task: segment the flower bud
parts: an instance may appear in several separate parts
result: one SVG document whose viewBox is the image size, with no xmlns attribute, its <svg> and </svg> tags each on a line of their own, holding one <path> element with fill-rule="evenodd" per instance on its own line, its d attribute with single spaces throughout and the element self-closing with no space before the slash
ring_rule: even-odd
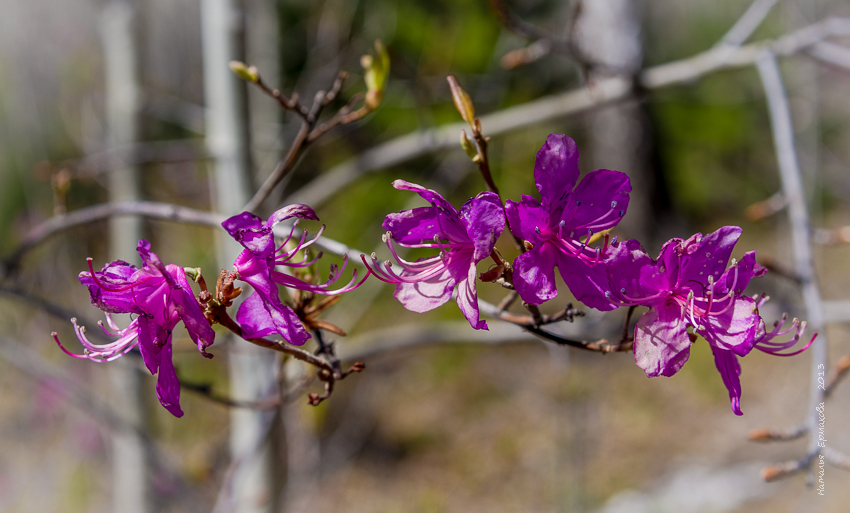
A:
<svg viewBox="0 0 850 513">
<path fill-rule="evenodd" d="M 461 130 L 460 135 L 460 142 L 461 146 L 469 157 L 472 159 L 476 159 L 478 157 L 478 153 L 476 148 L 472 141 L 468 137 L 465 130 Z"/>
<path fill-rule="evenodd" d="M 461 116 L 474 130 L 478 129 L 480 132 L 480 125 L 475 124 L 475 118 L 474 107 L 470 97 L 460 85 L 456 78 L 452 75 L 448 75 L 447 79 L 450 86 L 454 103 Z"/>
<path fill-rule="evenodd" d="M 230 61 L 229 64 L 230 69 L 238 76 L 243 79 L 250 82 L 255 83 L 259 82 L 259 77 L 257 69 L 255 66 L 247 67 L 243 62 L 237 61 Z"/>
<path fill-rule="evenodd" d="M 380 40 L 376 40 L 374 52 L 370 55 L 364 55 L 361 59 L 361 65 L 364 69 L 364 78 L 367 87 L 367 91 L 365 100 L 366 106 L 370 109 L 376 109 L 380 104 L 382 99 L 385 86 L 388 78 L 390 66 L 390 59 L 387 51 Z"/>
</svg>

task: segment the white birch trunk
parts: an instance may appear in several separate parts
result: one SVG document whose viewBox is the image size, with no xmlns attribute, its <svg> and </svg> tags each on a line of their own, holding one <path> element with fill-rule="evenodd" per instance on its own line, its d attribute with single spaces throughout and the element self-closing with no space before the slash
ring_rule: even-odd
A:
<svg viewBox="0 0 850 513">
<path fill-rule="evenodd" d="M 634 193 L 630 198 L 628 213 L 618 225 L 618 230 L 630 238 L 646 239 L 653 214 L 652 207 L 653 195 L 657 185 L 651 163 L 651 140 L 648 129 L 649 120 L 637 101 L 629 100 L 598 109 L 588 114 L 592 167 L 623 171 L 629 176 Z M 642 62 L 641 22 L 638 8 L 633 0 L 584 0 L 576 26 L 577 42 L 583 53 L 596 65 L 590 75 L 590 81 L 614 74 L 629 75 L 639 72 Z"/>
<path fill-rule="evenodd" d="M 232 60 L 242 60 L 244 14 L 235 0 L 202 0 L 201 6 L 206 118 L 206 142 L 214 163 L 213 183 L 214 205 L 217 210 L 226 214 L 237 214 L 249 198 L 248 124 L 244 84 L 229 70 L 228 63 Z M 270 513 L 274 508 L 272 458 L 267 437 L 274 413 L 235 408 L 231 415 L 231 431 L 230 442 L 231 456 L 236 465 L 228 492 L 230 510 L 242 513 Z M 229 360 L 232 398 L 242 400 L 254 400 L 274 394 L 275 385 L 273 369 L 274 355 L 250 344 L 236 342 L 228 355 Z M 217 234 L 219 265 L 229 269 L 242 248 L 222 231 Z"/>
<path fill-rule="evenodd" d="M 134 0 L 113 0 L 106 6 L 101 19 L 101 28 L 106 84 L 106 112 L 107 144 L 112 155 L 108 183 L 110 201 L 133 201 L 141 199 L 139 173 L 133 162 L 132 147 L 139 139 L 139 118 L 140 104 L 136 6 Z M 112 495 L 112 510 L 118 513 L 147 513 L 151 511 L 149 484 L 150 466 L 144 441 L 136 432 L 128 430 L 112 433 L 113 480 Z M 132 425 L 145 426 L 146 420 L 141 371 L 128 359 L 123 357 L 109 366 L 114 411 Z M 135 248 L 142 235 L 142 220 L 138 217 L 112 217 L 109 224 L 110 258 L 133 262 L 137 260 Z M 129 319 L 119 319 L 124 322 L 129 323 Z"/>
</svg>

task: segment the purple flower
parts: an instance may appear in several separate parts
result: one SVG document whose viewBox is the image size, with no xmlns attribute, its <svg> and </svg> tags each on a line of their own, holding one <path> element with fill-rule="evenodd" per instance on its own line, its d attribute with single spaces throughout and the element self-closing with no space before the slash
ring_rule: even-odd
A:
<svg viewBox="0 0 850 513">
<path fill-rule="evenodd" d="M 734 259 L 727 270 L 727 264 L 742 229 L 728 225 L 706 236 L 697 234 L 686 240 L 673 239 L 665 243 L 657 260 L 652 260 L 637 241 L 631 240 L 612 246 L 606 264 L 611 290 L 605 295 L 622 306 L 647 306 L 650 310 L 640 318 L 635 328 L 634 347 L 635 361 L 649 377 L 675 375 L 689 358 L 691 342 L 700 334 L 710 345 L 715 357 L 715 363 L 730 394 L 733 411 L 740 416 L 740 367 L 735 356 L 745 356 L 754 348 L 774 354 L 796 343 L 775 343 L 771 340 L 792 330 L 781 331 L 781 326 L 767 334 L 757 308 L 762 304 L 740 293 L 752 278 L 762 276 L 767 270 L 755 262 L 755 252 L 748 252 L 739 263 Z M 687 333 L 689 325 L 694 333 Z"/>
<path fill-rule="evenodd" d="M 144 265 L 141 269 L 120 260 L 108 264 L 99 272 L 94 271 L 89 258 L 89 271 L 80 273 L 78 280 L 89 288 L 92 304 L 106 312 L 108 328 L 99 322 L 101 328 L 107 335 L 118 338 L 114 342 L 103 345 L 94 344 L 87 339 L 85 327 L 78 326 L 76 319 L 72 319 L 76 334 L 85 351 L 83 355 L 72 354 L 63 347 L 54 332 L 53 337 L 62 350 L 74 357 L 100 362 L 114 360 L 138 346 L 144 362 L 151 374 L 158 374 L 156 389 L 160 403 L 177 418 L 183 415 L 179 402 L 180 387 L 172 361 L 172 333 L 177 324 L 182 320 L 190 336 L 205 357 L 213 357 L 204 350 L 213 343 L 215 334 L 204 315 L 186 278 L 183 268 L 175 265 L 164 265 L 150 249 L 149 241 L 140 240 L 137 248 Z M 128 313 L 138 315 L 127 328 L 119 329 L 111 318 L 111 313 Z"/>
<path fill-rule="evenodd" d="M 477 273 L 476 264 L 490 255 L 504 227 L 504 211 L 497 195 L 491 192 L 483 192 L 467 201 L 458 211 L 437 192 L 397 179 L 393 184 L 396 189 L 415 191 L 432 205 L 388 215 L 382 225 L 387 232 L 383 238 L 401 269 L 400 274 L 393 271 L 391 262 L 387 260 L 382 268 L 373 252 L 371 267 L 366 261 L 365 255 L 361 258 L 373 274 L 382 281 L 396 284 L 395 296 L 409 311 L 426 312 L 444 304 L 451 298 L 453 290 L 457 287 L 457 304 L 474 329 L 488 329 L 485 321 L 479 319 L 476 283 Z M 438 255 L 409 262 L 397 256 L 392 240 L 406 248 L 432 248 L 441 250 Z"/>
<path fill-rule="evenodd" d="M 368 273 L 357 283 L 357 270 L 348 284 L 338 290 L 328 290 L 342 275 L 347 264 L 347 257 L 344 257 L 342 269 L 332 264 L 328 280 L 321 284 L 312 284 L 290 275 L 275 270 L 275 266 L 281 265 L 296 268 L 308 267 L 321 258 L 322 254 L 310 261 L 306 255 L 302 261 L 293 261 L 299 252 L 316 242 L 324 229 L 324 225 L 313 239 L 307 241 L 308 232 L 304 229 L 300 240 L 292 250 L 284 251 L 285 246 L 292 238 L 298 219 L 293 224 L 289 236 L 281 245 L 276 247 L 274 241 L 273 226 L 281 221 L 294 217 L 301 219 L 319 220 L 314 211 L 306 205 L 294 204 L 274 212 L 265 223 L 258 217 L 246 211 L 224 221 L 222 225 L 245 249 L 236 259 L 234 266 L 238 279 L 250 283 L 255 292 L 243 302 L 237 313 L 237 322 L 242 326 L 244 338 L 257 338 L 277 333 L 291 344 L 302 345 L 311 337 L 292 308 L 281 302 L 277 285 L 282 285 L 299 290 L 326 295 L 338 294 L 355 289 L 366 280 Z"/>
<path fill-rule="evenodd" d="M 570 290 L 578 300 L 590 307 L 602 310 L 611 310 L 617 307 L 603 296 L 608 287 L 608 281 L 602 260 L 605 256 L 608 241 L 607 234 L 602 248 L 591 249 L 586 244 L 594 233 L 609 229 L 616 225 L 627 210 L 631 188 L 628 177 L 624 173 L 602 169 L 591 172 L 576 186 L 579 176 L 577 146 L 571 138 L 560 134 L 551 134 L 537 155 L 535 165 L 535 184 L 541 195 L 541 202 L 524 194 L 519 204 L 508 199 L 505 209 L 509 226 L 512 233 L 531 244 L 533 248 L 514 259 L 513 283 L 524 301 L 533 304 L 540 304 L 557 296 L 554 273 L 556 266 Z"/>
</svg>

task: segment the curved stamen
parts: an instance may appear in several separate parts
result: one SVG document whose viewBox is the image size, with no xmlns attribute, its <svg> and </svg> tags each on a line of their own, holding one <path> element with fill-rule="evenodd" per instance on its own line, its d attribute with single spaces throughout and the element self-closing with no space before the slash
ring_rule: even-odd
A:
<svg viewBox="0 0 850 513">
<path fill-rule="evenodd" d="M 618 213 L 623 212 L 618 216 L 621 217 L 625 212 L 621 210 L 616 210 L 616 202 L 612 202 L 615 207 L 613 207 L 608 211 L 604 214 L 594 220 L 590 221 L 584 225 L 575 227 L 578 229 L 600 229 L 607 225 L 611 221 L 604 221 L 608 218 L 614 213 Z"/>
<path fill-rule="evenodd" d="M 807 344 L 802 348 L 796 351 L 789 353 L 780 353 L 774 350 L 768 349 L 761 347 L 761 344 L 758 344 L 754 347 L 762 351 L 775 356 L 779 356 L 783 357 L 794 356 L 801 353 L 810 347 L 814 341 L 817 336 L 817 333 L 815 333 Z M 799 337 L 795 337 L 795 344 Z"/>
<path fill-rule="evenodd" d="M 643 298 L 633 298 L 626 294 L 625 288 L 620 288 L 620 296 L 632 304 L 630 305 L 644 304 L 649 301 L 656 299 L 662 298 L 669 295 L 668 291 L 664 291 L 652 296 L 650 296 Z"/>
<path fill-rule="evenodd" d="M 287 252 L 282 253 L 275 258 L 276 262 L 278 261 L 285 262 L 292 258 L 295 254 L 305 246 L 305 241 L 307 236 L 309 232 L 305 228 L 302 232 L 301 237 L 295 248 Z"/>
<path fill-rule="evenodd" d="M 301 263 L 289 263 L 285 261 L 274 260 L 275 265 L 282 265 L 290 267 L 301 268 L 308 267 L 316 263 L 323 256 L 323 252 L 319 252 L 317 256 L 313 259 L 308 261 L 309 255 L 306 251 Z"/>
<path fill-rule="evenodd" d="M 396 251 L 393 244 L 393 238 L 391 232 L 386 232 L 382 238 L 386 244 L 395 260 L 401 264 L 403 268 L 413 272 L 429 267 L 434 264 L 436 259 L 441 259 L 444 252 L 440 255 L 417 262 L 411 262 L 401 258 Z"/>
<path fill-rule="evenodd" d="M 282 251 L 286 245 L 291 239 L 294 233 L 296 227 L 299 223 L 300 219 L 294 219 L 296 220 L 292 223 L 290 232 L 286 239 L 282 243 L 282 244 L 275 249 L 275 253 Z"/>
</svg>

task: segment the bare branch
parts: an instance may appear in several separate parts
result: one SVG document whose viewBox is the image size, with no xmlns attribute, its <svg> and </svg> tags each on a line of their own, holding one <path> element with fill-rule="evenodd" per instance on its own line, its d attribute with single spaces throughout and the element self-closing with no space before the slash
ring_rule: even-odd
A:
<svg viewBox="0 0 850 513">
<path fill-rule="evenodd" d="M 850 472 L 850 457 L 839 451 L 831 447 L 828 446 L 821 449 L 821 454 L 824 456 L 825 460 L 833 466 Z"/>
<path fill-rule="evenodd" d="M 266 200 L 273 190 L 288 173 L 292 171 L 310 144 L 336 126 L 351 123 L 360 119 L 372 110 L 367 103 L 363 108 L 355 112 L 351 112 L 354 102 L 358 100 L 360 96 L 355 96 L 349 104 L 344 107 L 326 123 L 317 127 L 318 119 L 324 108 L 337 97 L 347 76 L 347 72 L 340 72 L 329 90 L 317 92 L 311 108 L 307 110 L 295 100 L 286 99 L 276 90 L 271 90 L 263 84 L 257 75 L 257 83 L 263 90 L 277 99 L 286 108 L 298 112 L 302 119 L 302 125 L 286 156 L 278 165 L 250 200 L 242 209 L 246 211 L 254 211 Z"/>
<path fill-rule="evenodd" d="M 208 212 L 166 203 L 143 201 L 127 201 L 121 202 L 107 203 L 81 209 L 53 217 L 31 229 L 17 248 L 0 265 L 0 279 L 3 279 L 16 271 L 23 257 L 38 245 L 55 235 L 72 228 L 116 216 L 133 215 L 154 219 L 201 225 L 219 229 L 226 218 L 223 214 Z M 349 260 L 359 265 L 361 252 L 350 248 L 346 245 L 323 236 L 315 244 L 330 253 L 342 256 L 348 256 Z M 289 225 L 282 223 L 274 227 L 276 236 L 285 238 L 291 229 Z M 302 230 L 296 228 L 293 236 L 300 236 Z"/>
<path fill-rule="evenodd" d="M 789 55 L 805 50 L 830 37 L 850 34 L 850 20 L 843 18 L 830 18 L 791 33 L 775 40 L 746 45 L 735 49 L 713 48 L 692 57 L 645 69 L 640 75 L 638 82 L 642 89 L 653 90 L 689 83 L 705 75 L 725 69 L 746 67 L 754 64 L 763 50 L 769 49 L 778 55 Z M 381 144 L 324 173 L 290 196 L 284 203 L 306 203 L 314 207 L 320 205 L 364 174 L 396 165 L 428 153 L 457 147 L 457 135 L 465 123 L 454 123 L 435 128 L 417 131 Z M 590 85 L 556 95 L 543 98 L 480 117 L 485 133 L 493 136 L 584 111 L 625 98 L 633 93 L 634 85 L 632 80 L 621 76 L 601 79 Z"/>
<path fill-rule="evenodd" d="M 808 428 L 804 425 L 800 425 L 788 430 L 768 429 L 759 429 L 751 431 L 748 438 L 752 441 L 761 442 L 780 442 L 796 440 L 804 436 L 808 433 Z"/>
<path fill-rule="evenodd" d="M 762 220 L 775 214 L 783 210 L 787 204 L 784 197 L 781 192 L 777 192 L 767 199 L 749 205 L 744 212 L 746 217 L 753 222 Z"/>
<path fill-rule="evenodd" d="M 520 327 L 509 323 L 498 323 L 491 325 L 489 331 L 470 330 L 468 323 L 463 321 L 424 325 L 402 325 L 384 329 L 369 331 L 355 337 L 348 338 L 344 347 L 340 348 L 340 359 L 344 361 L 364 360 L 398 352 L 403 350 L 440 344 L 473 344 L 498 345 L 519 342 L 528 342 L 537 340 Z"/>
<path fill-rule="evenodd" d="M 737 47 L 744 43 L 761 24 L 778 0 L 755 0 L 745 12 L 723 37 L 718 44 Z"/>
<path fill-rule="evenodd" d="M 818 373 L 828 368 L 827 339 L 825 335 L 822 303 L 812 258 L 810 225 L 805 200 L 805 192 L 796 152 L 793 126 L 789 106 L 775 56 L 768 49 L 758 59 L 757 66 L 766 92 L 783 193 L 788 203 L 787 208 L 791 230 L 792 243 L 795 259 L 796 274 L 800 277 L 803 297 L 807 312 L 807 319 L 814 332 L 819 334 L 809 350 L 811 357 L 810 396 L 806 423 L 809 435 L 807 463 L 818 450 L 818 415 L 816 408 L 824 399 L 824 392 L 818 384 Z"/>
<path fill-rule="evenodd" d="M 821 245 L 840 245 L 850 243 L 850 226 L 846 226 L 834 229 L 826 229 L 820 228 L 814 230 L 813 239 L 813 243 Z"/>
<path fill-rule="evenodd" d="M 810 468 L 811 462 L 816 453 L 812 453 L 801 459 L 789 461 L 784 463 L 777 464 L 766 467 L 762 470 L 762 478 L 768 482 L 774 482 L 793 475 L 800 472 L 806 471 Z"/>
<path fill-rule="evenodd" d="M 837 66 L 850 71 L 850 48 L 838 44 L 827 42 L 821 42 L 809 48 L 808 54 L 825 63 Z"/>
</svg>

